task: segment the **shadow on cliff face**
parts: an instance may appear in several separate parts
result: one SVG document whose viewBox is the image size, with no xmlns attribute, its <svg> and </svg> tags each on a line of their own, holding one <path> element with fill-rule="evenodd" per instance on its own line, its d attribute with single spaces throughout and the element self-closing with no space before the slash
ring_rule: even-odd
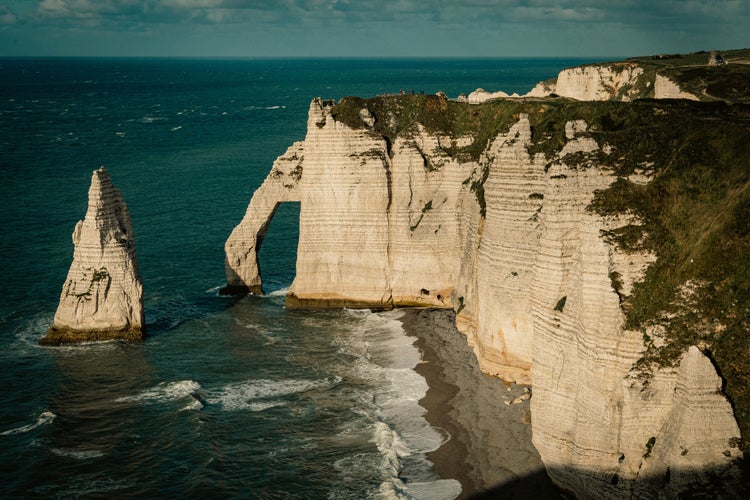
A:
<svg viewBox="0 0 750 500">
<path fill-rule="evenodd" d="M 706 499 L 723 498 L 727 499 L 748 498 L 748 465 L 743 461 L 741 478 L 737 469 L 727 474 L 727 471 L 715 470 L 684 471 L 672 474 L 668 468 L 663 476 L 642 477 L 635 483 L 618 480 L 616 475 L 606 474 L 569 468 L 551 470 L 549 476 L 546 470 L 496 486 L 469 497 L 473 500 L 508 499 L 564 499 L 587 498 L 663 498 Z M 557 487 L 550 481 L 550 476 L 564 479 L 570 488 L 574 488 L 579 496 L 569 491 Z"/>
</svg>

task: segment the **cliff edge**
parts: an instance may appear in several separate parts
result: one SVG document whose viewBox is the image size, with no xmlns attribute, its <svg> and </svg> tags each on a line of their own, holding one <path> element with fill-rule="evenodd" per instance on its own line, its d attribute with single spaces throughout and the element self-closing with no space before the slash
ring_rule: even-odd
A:
<svg viewBox="0 0 750 500">
<path fill-rule="evenodd" d="M 750 292 L 745 256 L 750 249 L 747 211 L 750 206 L 750 108 L 740 103 L 657 100 L 580 102 L 556 97 L 493 100 L 478 104 L 451 101 L 440 95 L 313 100 L 309 109 L 307 137 L 279 158 L 226 245 L 228 286 L 258 292 L 261 282 L 256 252 L 276 205 L 289 200 L 301 201 L 297 272 L 287 298 L 287 307 L 370 307 L 424 306 L 454 308 L 458 327 L 473 347 L 483 372 L 532 386 L 532 439 L 555 483 L 583 498 L 672 496 L 699 491 L 737 495 L 740 485 L 741 435 L 748 432 L 750 402 L 745 362 L 750 351 L 744 340 L 750 327 L 746 309 Z"/>
<path fill-rule="evenodd" d="M 143 338 L 144 315 L 141 278 L 137 261 L 133 228 L 127 207 L 119 191 L 113 185 L 109 175 L 103 167 L 93 172 L 88 195 L 88 207 L 84 220 L 78 222 L 72 236 L 74 247 L 73 260 L 61 293 L 60 300 L 53 322 L 46 336 L 39 342 L 43 345 L 55 345 L 116 339 L 139 340 Z"/>
</svg>

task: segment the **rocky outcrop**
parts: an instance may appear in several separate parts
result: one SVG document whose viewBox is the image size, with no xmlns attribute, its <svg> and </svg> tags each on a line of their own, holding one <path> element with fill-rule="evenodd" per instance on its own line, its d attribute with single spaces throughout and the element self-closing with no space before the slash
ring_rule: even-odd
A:
<svg viewBox="0 0 750 500">
<path fill-rule="evenodd" d="M 93 172 L 88 195 L 88 207 L 84 220 L 78 222 L 72 236 L 74 247 L 73 260 L 61 293 L 60 300 L 53 322 L 47 334 L 41 341 L 41 345 L 54 345 L 116 339 L 139 340 L 143 338 L 144 317 L 142 283 L 137 261 L 133 227 L 127 207 L 119 191 L 113 185 L 109 175 L 103 167 Z"/>
<path fill-rule="evenodd" d="M 603 216 L 589 209 L 597 191 L 605 190 L 618 178 L 609 162 L 623 161 L 581 118 L 564 120 L 560 134 L 538 123 L 536 140 L 531 122 L 551 113 L 570 114 L 572 109 L 509 103 L 493 108 L 493 116 L 512 116 L 475 156 L 469 150 L 478 135 L 452 134 L 415 123 L 403 128 L 398 121 L 413 102 L 448 114 L 445 100 L 406 96 L 386 109 L 355 109 L 349 114 L 318 98 L 311 103 L 306 141 L 293 147 L 302 173 L 283 188 L 285 154 L 277 163 L 227 244 L 227 275 L 231 284 L 257 290 L 261 282 L 253 250 L 277 203 L 292 198 L 301 202 L 297 273 L 287 298 L 287 307 L 388 307 L 422 305 L 455 308 L 457 327 L 466 334 L 484 372 L 535 387 L 531 402 L 534 442 L 554 481 L 583 498 L 652 496 L 656 490 L 676 494 L 720 476 L 731 489 L 737 469 L 739 430 L 710 360 L 696 347 L 689 348 L 676 367 L 657 367 L 648 382 L 633 369 L 645 350 L 643 333 L 626 329 L 621 303 L 656 256 L 646 251 L 625 250 L 605 235 L 640 222 L 634 214 Z M 629 182 L 646 184 L 651 177 L 641 172 Z M 250 235 L 243 241 L 234 235 Z"/>
</svg>

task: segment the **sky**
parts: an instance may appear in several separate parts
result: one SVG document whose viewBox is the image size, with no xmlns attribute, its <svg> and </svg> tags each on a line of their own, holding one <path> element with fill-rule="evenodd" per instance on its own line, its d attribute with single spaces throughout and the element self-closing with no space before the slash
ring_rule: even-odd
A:
<svg viewBox="0 0 750 500">
<path fill-rule="evenodd" d="M 0 0 L 0 56 L 143 56 L 170 57 L 617 57 L 750 47 L 750 0 Z"/>
</svg>

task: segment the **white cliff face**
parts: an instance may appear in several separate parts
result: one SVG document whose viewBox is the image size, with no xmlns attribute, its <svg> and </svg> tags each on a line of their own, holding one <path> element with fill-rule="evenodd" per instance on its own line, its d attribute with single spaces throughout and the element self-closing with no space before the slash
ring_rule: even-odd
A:
<svg viewBox="0 0 750 500">
<path fill-rule="evenodd" d="M 456 247 L 457 205 L 463 181 L 470 173 L 470 167 L 457 162 L 444 151 L 451 145 L 451 138 L 436 137 L 419 130 L 410 139 L 398 139 L 393 145 L 367 128 L 353 130 L 342 123 L 335 121 L 322 101 L 317 100 L 311 105 L 307 136 L 305 140 L 304 175 L 301 182 L 300 236 L 298 245 L 297 272 L 287 300 L 287 306 L 380 307 L 415 305 L 450 306 Z M 366 125 L 373 126 L 371 114 L 365 109 L 360 115 Z"/>
<path fill-rule="evenodd" d="M 554 94 L 561 97 L 565 97 L 585 101 L 598 101 L 609 100 L 628 101 L 647 96 L 652 89 L 654 99 L 679 99 L 700 100 L 697 96 L 681 90 L 678 84 L 667 77 L 654 73 L 647 75 L 643 68 L 636 64 L 626 63 L 616 64 L 583 66 L 566 69 L 560 72 L 555 83 L 541 82 L 523 97 L 546 97 Z"/>
<path fill-rule="evenodd" d="M 627 101 L 647 97 L 658 99 L 677 99 L 700 100 L 700 97 L 682 90 L 679 85 L 668 77 L 658 74 L 656 69 L 647 70 L 635 63 L 614 64 L 581 66 L 562 70 L 555 80 L 539 83 L 523 97 L 543 98 L 554 95 L 584 101 Z M 495 95 L 478 88 L 474 101 L 469 98 L 469 102 L 481 103 Z"/>
<path fill-rule="evenodd" d="M 144 321 L 142 283 L 137 261 L 133 228 L 127 207 L 120 193 L 114 186 L 103 167 L 93 172 L 88 198 L 88 209 L 83 221 L 78 222 L 72 236 L 74 247 L 73 261 L 63 288 L 53 323 L 42 343 L 48 345 L 123 338 L 131 340 L 141 340 Z"/>
<path fill-rule="evenodd" d="M 643 73 L 643 69 L 637 65 L 624 63 L 619 65 L 593 66 L 584 66 L 563 70 L 558 76 L 554 91 L 558 96 L 588 101 L 605 100 L 631 100 L 631 96 L 639 97 L 634 87 L 638 79 Z"/>
<path fill-rule="evenodd" d="M 468 336 L 484 372 L 506 379 L 533 385 L 532 410 L 533 441 L 554 481 L 582 498 L 621 497 L 651 497 L 655 491 L 683 492 L 707 470 L 732 478 L 737 469 L 734 460 L 742 454 L 734 443 L 740 435 L 729 403 L 720 391 L 720 380 L 709 360 L 695 347 L 686 352 L 678 367 L 657 369 L 647 387 L 631 371 L 644 350 L 642 333 L 625 330 L 620 301 L 656 257 L 645 253 L 626 253 L 602 237 L 602 232 L 638 222 L 630 216 L 603 217 L 587 210 L 596 190 L 605 189 L 617 178 L 597 156 L 609 146 L 596 142 L 582 119 L 565 124 L 565 145 L 553 157 L 533 153 L 530 117 L 521 113 L 509 129 L 493 139 L 477 161 L 449 156 L 450 146 L 470 144 L 471 138 L 441 136 L 419 126 L 390 143 L 372 130 L 371 112 L 359 112 L 365 126 L 355 130 L 334 119 L 325 103 L 316 99 L 311 105 L 305 145 L 301 180 L 292 188 L 301 202 L 297 273 L 286 304 L 295 307 L 386 307 L 404 305 L 427 305 L 457 309 L 457 327 Z M 268 207 L 286 199 L 287 191 L 267 188 L 281 159 L 257 194 L 236 233 L 255 234 L 268 220 Z M 261 207 L 257 216 L 250 214 L 253 206 Z"/>
<path fill-rule="evenodd" d="M 330 104 L 315 99 L 310 108 L 301 186 L 300 227 L 296 277 L 290 289 L 290 299 L 295 298 L 304 306 L 311 300 L 319 300 L 334 306 L 354 306 L 361 302 L 387 303 L 390 296 L 387 271 L 388 252 L 389 198 L 390 169 L 387 146 L 382 137 L 370 133 L 367 129 L 353 130 L 334 120 L 329 116 Z"/>
<path fill-rule="evenodd" d="M 667 77 L 658 74 L 655 76 L 654 87 L 654 98 L 659 99 L 680 99 L 699 100 L 699 98 L 691 93 L 682 91 L 677 84 Z"/>
</svg>

